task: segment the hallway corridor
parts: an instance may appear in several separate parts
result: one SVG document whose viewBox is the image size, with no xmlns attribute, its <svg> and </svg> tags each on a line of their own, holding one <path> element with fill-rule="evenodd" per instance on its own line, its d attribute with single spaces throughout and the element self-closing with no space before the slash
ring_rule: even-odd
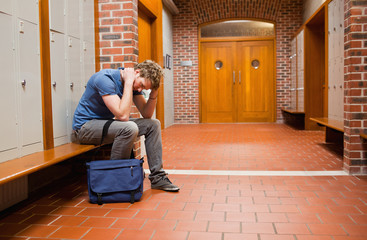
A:
<svg viewBox="0 0 367 240">
<path fill-rule="evenodd" d="M 321 131 L 299 131 L 282 124 L 195 124 L 191 125 L 174 125 L 162 130 L 164 168 L 170 172 L 170 179 L 182 189 L 177 193 L 169 193 L 150 189 L 150 183 L 145 178 L 144 193 L 141 201 L 132 205 L 128 203 L 108 204 L 100 206 L 89 203 L 85 175 L 73 183 L 59 189 L 55 188 L 43 196 L 0 219 L 0 240 L 11 239 L 108 239 L 200 240 L 204 239 L 217 240 L 255 239 L 268 240 L 286 239 L 293 240 L 367 240 L 367 179 L 344 175 L 342 169 L 342 154 L 336 146 L 324 143 L 325 134 Z M 300 176 L 269 176 L 277 171 L 289 174 L 295 171 L 299 172 Z M 257 176 L 246 174 L 254 171 L 266 171 Z M 325 176 L 330 170 L 340 173 L 335 176 Z M 228 175 L 214 175 L 219 170 L 225 170 Z M 176 174 L 175 171 L 190 170 L 183 174 Z"/>
</svg>

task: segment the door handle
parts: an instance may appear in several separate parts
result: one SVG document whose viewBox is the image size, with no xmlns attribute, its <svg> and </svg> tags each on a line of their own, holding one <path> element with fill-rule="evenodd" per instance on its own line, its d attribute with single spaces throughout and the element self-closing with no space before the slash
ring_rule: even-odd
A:
<svg viewBox="0 0 367 240">
<path fill-rule="evenodd" d="M 241 84 L 241 71 L 239 71 L 239 84 Z"/>
<path fill-rule="evenodd" d="M 235 84 L 235 71 L 233 71 L 233 84 Z"/>
</svg>

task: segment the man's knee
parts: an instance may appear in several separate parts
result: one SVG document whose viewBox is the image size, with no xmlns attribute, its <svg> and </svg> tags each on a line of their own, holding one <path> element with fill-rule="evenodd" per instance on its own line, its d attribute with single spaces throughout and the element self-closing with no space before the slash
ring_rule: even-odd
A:
<svg viewBox="0 0 367 240">
<path fill-rule="evenodd" d="M 132 137 L 137 137 L 139 130 L 137 124 L 133 122 L 129 121 L 130 122 L 124 122 L 123 128 L 122 126 L 118 131 L 117 135 L 122 135 Z"/>
<path fill-rule="evenodd" d="M 157 119 L 151 119 L 152 123 L 152 126 L 155 128 L 159 128 L 160 129 L 161 128 L 161 124 L 159 120 Z"/>
</svg>

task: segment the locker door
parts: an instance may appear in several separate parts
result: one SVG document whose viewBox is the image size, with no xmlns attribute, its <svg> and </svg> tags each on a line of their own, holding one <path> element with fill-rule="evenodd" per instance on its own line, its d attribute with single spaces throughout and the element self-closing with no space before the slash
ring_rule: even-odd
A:
<svg viewBox="0 0 367 240">
<path fill-rule="evenodd" d="M 0 50 L 1 54 L 0 61 L 0 70 L 1 74 L 0 83 L 1 84 L 0 91 L 0 95 L 4 101 L 0 101 L 1 116 L 0 133 L 5 137 L 0 138 L 0 162 L 16 157 L 17 153 L 17 110 L 16 85 L 14 73 L 15 73 L 15 55 L 13 49 L 13 30 L 12 17 L 6 14 L 0 13 L 0 31 L 2 35 L 1 39 Z"/>
<path fill-rule="evenodd" d="M 53 32 L 51 32 L 50 40 L 51 70 L 52 99 L 53 122 L 54 134 L 54 142 L 55 146 L 63 144 L 67 142 L 67 107 L 66 98 L 67 94 L 66 87 L 65 60 L 65 45 L 64 34 Z"/>
<path fill-rule="evenodd" d="M 38 1 L 32 0 L 17 0 L 17 8 L 16 6 L 17 12 L 17 16 L 22 19 L 33 23 L 38 24 L 39 20 L 39 14 L 38 5 Z"/>
<path fill-rule="evenodd" d="M 343 120 L 344 118 L 344 1 L 340 0 L 338 0 L 338 20 L 337 24 L 338 32 L 338 47 L 337 51 L 339 52 L 339 57 L 338 61 L 339 61 L 338 65 L 340 73 L 338 81 L 338 96 L 339 100 L 338 109 L 338 119 Z"/>
<path fill-rule="evenodd" d="M 338 26 L 339 32 L 338 30 L 339 46 L 338 50 L 339 52 L 339 56 L 343 58 L 344 58 L 344 1 L 340 0 L 339 1 L 338 13 L 339 15 L 338 24 L 337 28 Z"/>
<path fill-rule="evenodd" d="M 49 12 L 50 24 L 50 29 L 53 30 L 63 33 L 65 33 L 65 22 L 64 24 L 65 17 L 64 19 L 65 11 L 65 5 L 64 0 L 49 0 L 49 8 L 50 14 Z"/>
<path fill-rule="evenodd" d="M 34 152 L 42 149 L 41 142 L 42 144 L 42 111 L 40 65 L 38 25 L 24 21 L 18 19 L 18 23 L 23 22 L 23 29 L 18 31 L 19 45 L 19 78 L 17 83 L 20 90 L 20 102 L 21 130 L 21 143 L 24 150 L 21 154 L 29 154 L 29 151 Z M 38 146 L 30 146 L 35 144 Z"/>
<path fill-rule="evenodd" d="M 66 10 L 67 27 L 68 35 L 76 38 L 80 38 L 80 32 L 79 28 L 80 24 L 79 17 L 79 0 L 67 0 L 67 12 Z"/>
<path fill-rule="evenodd" d="M 304 34 L 303 30 L 298 34 L 297 39 L 297 104 L 299 112 L 304 110 Z"/>
<path fill-rule="evenodd" d="M 335 64 L 336 64 L 335 60 L 336 56 L 335 49 L 335 1 L 333 1 L 329 3 L 329 10 L 328 31 L 329 34 L 328 39 L 328 55 L 329 65 L 328 94 L 328 117 L 331 118 L 335 119 L 335 104 L 336 106 L 335 99 L 335 93 L 334 89 L 336 73 L 335 72 Z"/>
<path fill-rule="evenodd" d="M 338 73 L 337 90 L 336 88 L 338 104 L 335 106 L 337 107 L 336 111 L 336 115 L 337 119 L 342 120 L 344 119 L 344 64 L 343 57 L 341 56 L 336 60 L 340 61 L 338 63 Z"/>
<path fill-rule="evenodd" d="M 73 116 L 75 110 L 80 100 L 82 91 L 81 90 L 82 86 L 81 69 L 82 71 L 81 64 L 81 51 L 80 40 L 75 38 L 69 37 L 71 39 L 71 43 L 68 47 L 68 59 L 67 63 L 69 71 L 68 70 L 69 75 L 68 77 L 69 83 L 68 88 L 70 92 L 70 110 L 68 116 L 69 117 L 68 122 L 68 128 L 69 128 L 68 132 L 71 133 Z"/>
<path fill-rule="evenodd" d="M 291 102 L 290 107 L 293 109 L 297 109 L 297 91 L 296 93 L 297 85 L 297 69 L 296 67 L 297 63 L 296 59 L 297 53 L 296 55 L 297 50 L 296 45 L 296 38 L 294 38 L 291 42 L 291 55 L 290 59 L 291 63 L 291 87 L 290 91 L 291 97 Z"/>
<path fill-rule="evenodd" d="M 12 13 L 12 2 L 14 1 L 4 0 L 0 0 L 0 12 L 6 13 L 11 15 Z"/>
<path fill-rule="evenodd" d="M 83 37 L 84 40 L 94 43 L 94 0 L 82 0 L 82 6 L 83 4 L 82 13 Z"/>
<path fill-rule="evenodd" d="M 82 82 L 82 91 L 84 92 L 85 87 L 89 79 L 95 72 L 95 61 L 94 44 L 90 42 L 85 42 L 84 40 L 83 47 L 83 58 L 84 76 L 83 78 L 84 82 Z"/>
</svg>

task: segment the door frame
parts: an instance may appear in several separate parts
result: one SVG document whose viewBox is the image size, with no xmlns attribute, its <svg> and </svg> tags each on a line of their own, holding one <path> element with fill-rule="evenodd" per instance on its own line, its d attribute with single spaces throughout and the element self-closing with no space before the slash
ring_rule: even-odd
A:
<svg viewBox="0 0 367 240">
<path fill-rule="evenodd" d="M 152 43 L 151 45 L 152 49 L 152 60 L 156 62 L 161 66 L 163 66 L 164 59 L 163 54 L 163 34 L 162 23 L 163 15 L 162 17 L 163 6 L 161 0 L 138 0 L 138 9 L 143 12 L 151 19 Z M 158 90 L 158 96 L 156 108 L 156 118 L 160 121 L 162 130 L 165 128 L 164 121 L 164 77 L 162 77 L 159 89 Z"/>
<path fill-rule="evenodd" d="M 229 37 L 207 38 L 201 38 L 201 29 L 202 27 L 210 24 L 217 23 L 225 21 L 238 20 L 249 20 L 267 22 L 274 24 L 274 31 L 276 34 L 276 22 L 264 20 L 265 19 L 245 18 L 246 19 L 240 18 L 231 18 L 227 19 L 223 19 L 204 23 L 198 26 L 198 47 L 199 69 L 199 122 L 202 123 L 202 72 L 201 68 L 203 59 L 201 57 L 201 44 L 208 42 L 235 42 L 258 41 L 272 41 L 273 43 L 273 86 L 274 92 L 273 101 L 274 103 L 272 107 L 273 108 L 272 121 L 276 123 L 277 109 L 277 105 L 276 82 L 276 35 L 272 36 L 264 37 Z"/>
</svg>

